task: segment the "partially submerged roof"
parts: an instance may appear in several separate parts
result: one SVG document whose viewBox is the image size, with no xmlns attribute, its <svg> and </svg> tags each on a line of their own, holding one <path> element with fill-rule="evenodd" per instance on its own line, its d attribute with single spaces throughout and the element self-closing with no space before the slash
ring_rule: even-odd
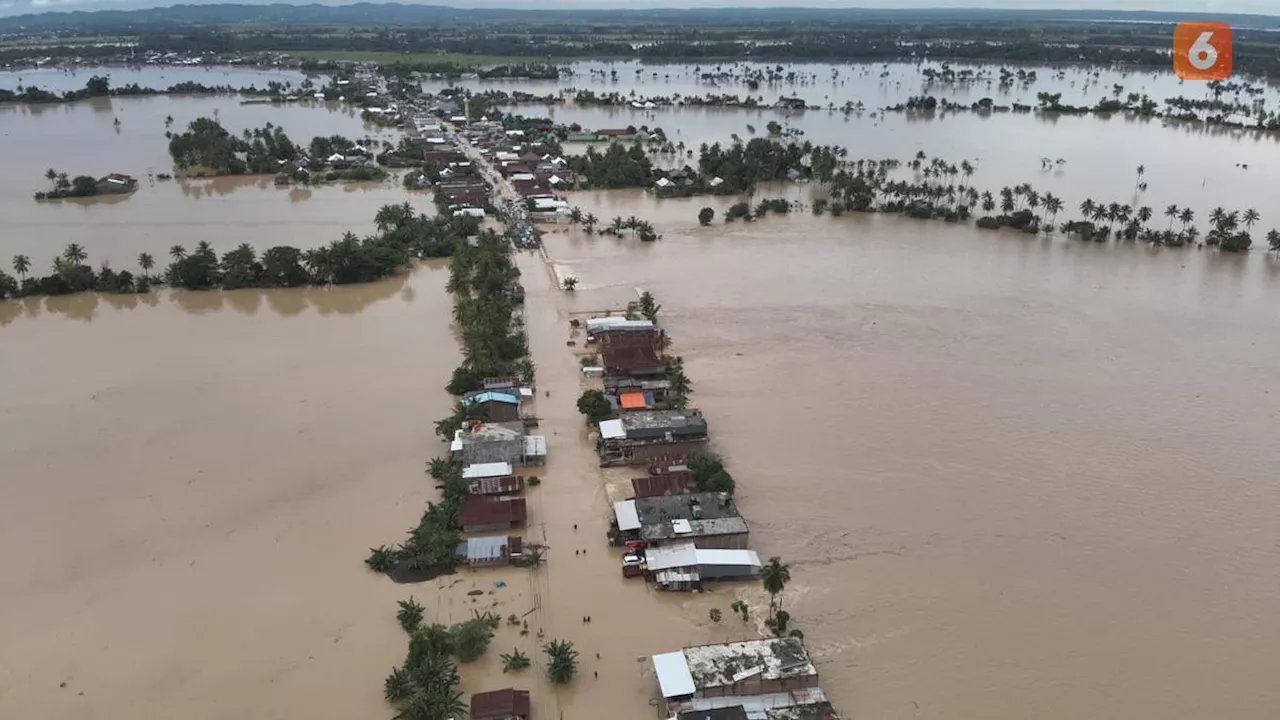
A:
<svg viewBox="0 0 1280 720">
<path fill-rule="evenodd" d="M 639 531 L 640 538 L 648 542 L 656 542 L 674 539 L 687 539 L 703 537 L 714 537 L 728 535 L 739 535 L 749 533 L 749 526 L 742 517 L 731 517 L 706 520 L 675 520 L 661 523 L 643 524 Z"/>
<path fill-rule="evenodd" d="M 459 544 L 457 554 L 466 558 L 470 562 L 490 562 L 499 561 L 521 553 L 522 537 L 479 537 L 465 539 Z"/>
<path fill-rule="evenodd" d="M 545 436 L 529 435 L 525 437 L 525 446 L 524 453 L 526 457 L 547 457 L 547 445 Z"/>
<path fill-rule="evenodd" d="M 617 520 L 619 530 L 625 531 L 641 529 L 641 524 L 638 515 L 635 500 L 627 500 L 614 503 L 615 516 Z"/>
<path fill-rule="evenodd" d="M 685 657 L 682 651 L 652 655 L 652 661 L 662 694 L 664 698 L 680 697 L 694 694 L 697 690 Z"/>
<path fill-rule="evenodd" d="M 632 479 L 633 491 L 637 499 L 660 496 L 684 494 L 691 492 L 695 489 L 696 485 L 689 472 L 674 472 L 668 473 L 653 474 Z"/>
<path fill-rule="evenodd" d="M 463 469 L 462 478 L 468 480 L 489 477 L 499 477 L 512 475 L 513 471 L 512 465 L 507 462 L 496 462 L 492 463 L 480 463 L 470 465 Z"/>
<path fill-rule="evenodd" d="M 761 564 L 757 553 L 750 550 L 697 549 L 693 543 L 689 542 L 645 549 L 645 563 L 648 570 L 652 571 L 699 566 L 734 566 L 759 568 Z"/>
<path fill-rule="evenodd" d="M 591 318 L 587 320 L 587 327 L 588 333 L 593 334 L 607 330 L 651 330 L 655 329 L 654 323 L 648 320 L 631 320 L 622 316 L 610 316 L 608 317 Z"/>
</svg>

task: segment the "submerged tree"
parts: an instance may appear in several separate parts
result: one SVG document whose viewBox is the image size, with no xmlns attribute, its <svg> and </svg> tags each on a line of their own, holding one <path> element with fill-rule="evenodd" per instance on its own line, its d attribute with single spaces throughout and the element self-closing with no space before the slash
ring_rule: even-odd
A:
<svg viewBox="0 0 1280 720">
<path fill-rule="evenodd" d="M 781 610 L 781 603 L 780 596 L 791 578 L 789 566 L 781 562 L 779 557 L 775 556 L 770 558 L 768 562 L 760 571 L 760 576 L 763 587 L 770 596 L 769 621 L 773 620 L 776 613 Z"/>
<path fill-rule="evenodd" d="M 578 653 L 574 650 L 572 642 L 563 640 L 554 640 L 543 645 L 543 650 L 548 659 L 547 674 L 549 680 L 555 684 L 565 684 L 571 681 L 576 673 Z"/>
</svg>

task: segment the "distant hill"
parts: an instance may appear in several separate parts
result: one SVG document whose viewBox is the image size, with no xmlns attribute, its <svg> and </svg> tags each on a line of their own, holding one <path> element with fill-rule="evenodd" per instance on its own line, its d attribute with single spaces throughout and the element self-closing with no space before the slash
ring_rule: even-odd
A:
<svg viewBox="0 0 1280 720">
<path fill-rule="evenodd" d="M 1169 23 L 1198 18 L 1221 20 L 1240 27 L 1280 29 L 1280 17 L 1257 15 L 1218 15 L 1146 11 L 931 9 L 804 8 L 800 7 L 756 8 L 649 9 L 635 10 L 603 9 L 557 9 L 535 10 L 488 8 L 456 8 L 447 6 L 388 3 L 359 3 L 346 5 L 236 4 L 182 4 L 164 8 L 37 13 L 0 18 L 0 32 L 35 32 L 57 30 L 147 30 L 201 26 L 268 25 L 341 25 L 345 26 L 507 24 L 515 22 L 533 24 L 632 23 L 698 25 L 746 25 L 799 22 L 886 22 L 905 23 L 1010 21 L 1020 23 L 1099 20 L 1108 21 Z"/>
</svg>

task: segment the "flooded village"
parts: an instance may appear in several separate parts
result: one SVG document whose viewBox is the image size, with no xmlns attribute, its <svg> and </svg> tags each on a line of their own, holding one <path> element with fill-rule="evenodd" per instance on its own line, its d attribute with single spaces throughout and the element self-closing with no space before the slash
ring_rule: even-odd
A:
<svg viewBox="0 0 1280 720">
<path fill-rule="evenodd" d="M 313 81 L 342 95 L 242 104 L 247 96 L 104 97 L 50 105 L 0 104 L 1 141 L 15 169 L 0 179 L 4 255 L 32 256 L 38 274 L 71 243 L 118 270 L 175 246 L 323 248 L 346 233 L 394 238 L 396 206 L 468 229 L 447 258 L 412 255 L 396 273 L 365 283 L 33 295 L 0 301 L 0 356 L 5 366 L 0 522 L 8 579 L 0 582 L 0 715 L 80 718 L 136 711 L 209 717 L 414 717 L 813 720 L 841 717 L 1066 717 L 1188 712 L 1261 719 L 1278 700 L 1272 682 L 1276 488 L 1260 469 L 1274 465 L 1276 314 L 1276 263 L 1261 238 L 1245 253 L 1124 239 L 1126 220 L 1097 218 L 1113 242 L 1086 242 L 1051 227 L 1035 234 L 875 211 L 816 212 L 836 189 L 798 159 L 739 192 L 735 173 L 700 164 L 703 145 L 835 143 L 853 175 L 857 156 L 900 159 L 892 181 L 996 189 L 1026 182 L 1063 197 L 1065 219 L 1088 196 L 1156 208 L 1148 232 L 1185 227 L 1165 206 L 1262 210 L 1255 235 L 1275 221 L 1265 195 L 1280 166 L 1274 137 L 1125 116 L 875 112 L 925 90 L 972 104 L 988 93 L 1011 106 L 1057 90 L 1070 102 L 1115 90 L 1184 92 L 1166 77 L 1119 70 L 1042 71 L 1040 84 L 941 86 L 912 63 L 806 64 L 775 70 L 582 61 L 561 79 L 385 77 L 371 64 L 346 64 Z M 156 180 L 173 169 L 164 131 L 215 116 L 232 135 L 273 122 L 301 141 L 340 135 L 356 143 L 313 157 L 324 169 L 379 168 L 385 179 L 302 183 L 294 171 Z M 214 74 L 222 86 L 304 81 L 293 69 L 156 66 L 134 71 L 147 87 Z M 128 185 L 130 192 L 32 203 L 49 165 Z M 653 170 L 642 183 L 614 183 L 584 157 L 638 144 Z M 452 637 L 450 698 L 423 689 L 423 643 Z M 909 166 L 917 152 L 972 163 L 974 181 L 960 173 Z M 749 90 L 766 99 L 745 107 L 676 101 Z M 77 90 L 96 66 L 85 65 L 59 91 Z M 788 212 L 756 211 L 761 200 L 785 200 Z"/>
</svg>

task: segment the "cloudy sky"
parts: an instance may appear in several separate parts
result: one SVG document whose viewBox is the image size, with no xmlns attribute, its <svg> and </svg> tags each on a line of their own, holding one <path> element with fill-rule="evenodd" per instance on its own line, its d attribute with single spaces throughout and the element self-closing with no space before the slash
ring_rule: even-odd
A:
<svg viewBox="0 0 1280 720">
<path fill-rule="evenodd" d="M 902 0 L 870 0 L 863 2 L 843 0 L 801 0 L 797 2 L 782 0 L 699 0 L 698 7 L 775 7 L 792 5 L 810 7 L 939 8 L 946 7 L 1012 9 L 1035 9 L 1088 8 L 1118 10 L 1159 10 L 1164 11 L 1280 14 L 1280 0 Z M 540 9 L 561 8 L 612 8 L 690 7 L 690 2 L 677 0 L 428 0 L 422 4 L 447 5 L 457 7 L 502 7 Z M 0 0 L 0 16 L 56 10 L 129 9 L 170 5 L 175 3 L 153 0 Z M 204 4 L 208 2 L 244 2 L 248 4 L 264 4 L 283 0 L 188 0 L 187 4 Z M 303 4 L 305 0 L 286 0 L 296 4 Z M 348 4 L 327 0 L 324 4 Z"/>
</svg>

